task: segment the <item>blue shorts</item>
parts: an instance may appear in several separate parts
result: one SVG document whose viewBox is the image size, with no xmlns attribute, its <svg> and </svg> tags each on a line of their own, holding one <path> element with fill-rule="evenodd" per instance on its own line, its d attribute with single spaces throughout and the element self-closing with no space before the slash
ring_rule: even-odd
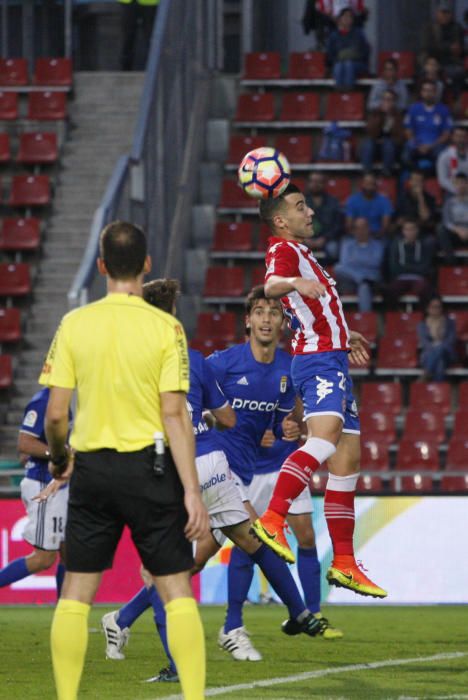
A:
<svg viewBox="0 0 468 700">
<path fill-rule="evenodd" d="M 317 415 L 337 415 L 344 421 L 343 432 L 354 433 L 360 433 L 360 424 L 357 405 L 352 392 L 353 387 L 351 378 L 349 374 L 348 353 L 344 351 L 332 351 L 326 352 L 293 356 L 291 368 L 291 376 L 296 393 L 300 396 L 304 406 L 304 419 Z"/>
</svg>

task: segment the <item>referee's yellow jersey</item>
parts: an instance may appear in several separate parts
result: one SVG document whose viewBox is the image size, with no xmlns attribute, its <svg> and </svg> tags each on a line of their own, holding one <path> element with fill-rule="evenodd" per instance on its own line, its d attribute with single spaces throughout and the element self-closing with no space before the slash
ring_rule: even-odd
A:
<svg viewBox="0 0 468 700">
<path fill-rule="evenodd" d="M 70 441 L 71 446 L 78 451 L 91 451 L 108 448 L 123 452 L 137 451 L 152 443 L 155 430 L 164 432 L 160 409 L 160 392 L 189 391 L 189 363 L 185 333 L 180 323 L 172 316 L 150 305 L 138 296 L 118 293 L 113 293 L 96 302 L 72 311 L 64 316 L 53 340 L 39 379 L 40 384 L 77 390 L 77 409 Z"/>
</svg>

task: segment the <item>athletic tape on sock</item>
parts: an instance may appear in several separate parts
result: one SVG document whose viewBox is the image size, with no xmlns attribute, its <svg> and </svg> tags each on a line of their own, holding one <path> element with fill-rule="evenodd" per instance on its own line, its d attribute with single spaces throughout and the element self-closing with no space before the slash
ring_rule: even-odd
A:
<svg viewBox="0 0 468 700">
<path fill-rule="evenodd" d="M 326 489 L 329 490 L 343 492 L 350 492 L 355 491 L 358 479 L 360 474 L 358 473 L 345 476 L 339 476 L 329 473 L 328 478 Z"/>
<path fill-rule="evenodd" d="M 301 451 L 305 452 L 314 458 L 321 464 L 336 452 L 336 448 L 330 441 L 315 437 L 310 437 L 300 449 Z"/>
</svg>

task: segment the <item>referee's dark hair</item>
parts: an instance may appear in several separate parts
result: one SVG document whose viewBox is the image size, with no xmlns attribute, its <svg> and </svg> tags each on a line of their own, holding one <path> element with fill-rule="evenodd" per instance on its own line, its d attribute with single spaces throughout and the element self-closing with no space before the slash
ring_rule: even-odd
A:
<svg viewBox="0 0 468 700">
<path fill-rule="evenodd" d="M 259 214 L 261 219 L 271 228 L 273 228 L 273 217 L 279 213 L 284 203 L 284 199 L 287 195 L 294 194 L 302 194 L 301 190 L 294 184 L 290 183 L 286 188 L 282 194 L 277 197 L 269 199 L 261 199 L 259 206 Z"/>
<path fill-rule="evenodd" d="M 146 237 L 141 228 L 128 222 L 114 221 L 107 225 L 100 234 L 100 255 L 105 265 L 107 272 L 112 279 L 125 280 L 135 278 L 142 273 L 147 253 Z"/>
<path fill-rule="evenodd" d="M 177 297 L 180 291 L 180 285 L 178 280 L 174 279 L 166 279 L 162 278 L 153 280 L 143 285 L 143 299 L 150 304 L 172 315 Z"/>
</svg>

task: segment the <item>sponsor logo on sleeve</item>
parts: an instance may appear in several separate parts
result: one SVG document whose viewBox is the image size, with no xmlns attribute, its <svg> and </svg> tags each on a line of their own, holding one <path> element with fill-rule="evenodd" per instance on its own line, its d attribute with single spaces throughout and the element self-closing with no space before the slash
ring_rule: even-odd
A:
<svg viewBox="0 0 468 700">
<path fill-rule="evenodd" d="M 35 426 L 38 416 L 37 412 L 33 410 L 29 410 L 31 411 L 28 411 L 23 421 L 23 425 L 24 425 L 31 428 Z"/>
</svg>

